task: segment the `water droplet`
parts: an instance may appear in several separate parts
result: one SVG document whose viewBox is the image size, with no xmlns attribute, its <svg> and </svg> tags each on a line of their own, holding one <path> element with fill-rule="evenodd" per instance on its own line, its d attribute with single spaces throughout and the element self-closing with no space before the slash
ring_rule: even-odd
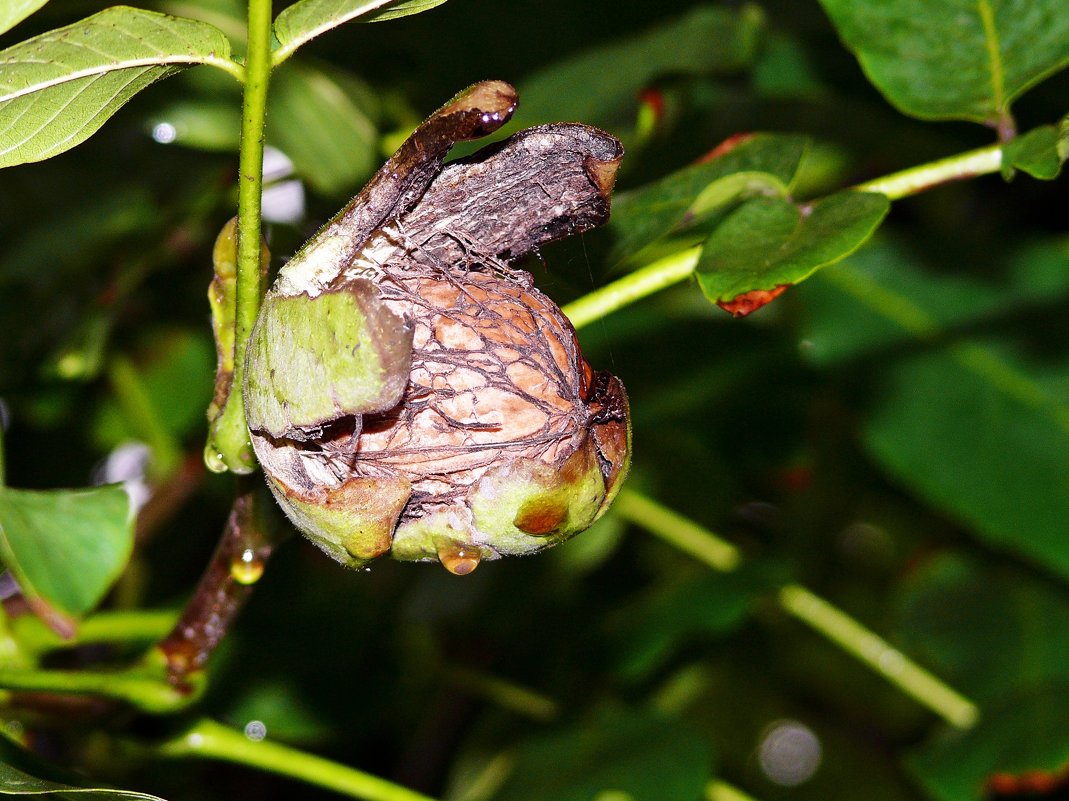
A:
<svg viewBox="0 0 1069 801">
<path fill-rule="evenodd" d="M 437 550 L 440 561 L 447 570 L 455 575 L 466 575 L 474 571 L 479 564 L 481 559 L 480 551 L 476 547 L 450 540 L 446 540 L 438 544 Z"/>
<path fill-rule="evenodd" d="M 264 561 L 258 557 L 255 551 L 250 548 L 245 548 L 237 558 L 232 561 L 230 568 L 231 575 L 239 584 L 250 585 L 258 581 L 264 571 Z"/>
<path fill-rule="evenodd" d="M 263 741 L 267 734 L 267 730 L 266 726 L 262 721 L 256 720 L 250 720 L 244 728 L 244 733 L 247 738 L 255 742 Z"/>
<path fill-rule="evenodd" d="M 157 142 L 163 144 L 169 144 L 174 142 L 177 138 L 177 129 L 172 123 L 166 122 L 160 122 L 153 126 L 151 136 Z"/>
<path fill-rule="evenodd" d="M 223 473 L 227 471 L 228 467 L 222 454 L 209 443 L 205 448 L 203 454 L 204 462 L 208 470 L 214 473 Z"/>
<path fill-rule="evenodd" d="M 822 757 L 822 743 L 813 731 L 801 722 L 793 720 L 774 721 L 766 730 L 759 746 L 758 761 L 767 778 L 780 786 L 795 787 L 808 781 L 819 767 Z"/>
</svg>

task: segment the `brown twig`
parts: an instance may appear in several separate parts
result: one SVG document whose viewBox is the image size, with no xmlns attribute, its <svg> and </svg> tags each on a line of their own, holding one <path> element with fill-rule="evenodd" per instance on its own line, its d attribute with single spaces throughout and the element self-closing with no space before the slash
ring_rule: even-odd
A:
<svg viewBox="0 0 1069 801">
<path fill-rule="evenodd" d="M 192 674 L 202 669 L 226 633 L 262 573 L 266 562 L 278 542 L 277 538 L 272 537 L 265 522 L 263 490 L 257 477 L 238 478 L 238 490 L 220 542 L 194 594 L 172 631 L 158 646 L 165 658 L 169 680 L 176 685 L 185 684 Z"/>
</svg>

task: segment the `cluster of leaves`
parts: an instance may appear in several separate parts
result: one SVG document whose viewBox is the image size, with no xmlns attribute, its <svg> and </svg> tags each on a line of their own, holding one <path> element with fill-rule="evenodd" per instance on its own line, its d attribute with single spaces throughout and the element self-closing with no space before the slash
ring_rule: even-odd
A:
<svg viewBox="0 0 1069 801">
<path fill-rule="evenodd" d="M 267 141 L 287 155 L 311 196 L 303 221 L 271 227 L 272 251 L 286 255 L 364 179 L 419 114 L 478 77 L 507 77 L 521 90 L 517 125 L 572 118 L 605 127 L 629 147 L 609 227 L 546 251 L 549 270 L 532 267 L 547 292 L 580 308 L 605 283 L 633 299 L 678 282 L 583 329 L 587 357 L 624 378 L 635 417 L 634 487 L 743 544 L 745 565 L 716 574 L 662 542 L 644 539 L 627 503 L 577 540 L 540 559 L 489 565 L 462 580 L 425 567 L 381 564 L 368 575 L 349 575 L 302 544 L 282 548 L 215 662 L 197 710 L 239 726 L 262 720 L 270 739 L 306 747 L 451 799 L 730 798 L 721 777 L 759 798 L 915 798 L 966 801 L 994 792 L 1047 791 L 1061 783 L 1069 758 L 1064 641 L 1069 630 L 1069 411 L 1063 398 L 1069 263 L 1064 182 L 1054 182 L 1067 155 L 1069 16 L 1061 1 L 829 0 L 726 7 L 678 2 L 624 10 L 611 3 L 492 4 L 441 0 L 300 0 L 275 19 Z M 178 798 L 289 797 L 295 790 L 243 767 L 225 771 L 167 761 L 191 753 L 186 705 L 137 681 L 152 671 L 139 649 L 164 635 L 186 599 L 225 518 L 229 483 L 199 467 L 213 356 L 204 300 L 214 234 L 234 208 L 246 8 L 228 0 L 165 0 L 154 9 L 108 8 L 71 25 L 65 9 L 30 0 L 0 8 L 0 27 L 22 38 L 0 53 L 0 242 L 0 369 L 8 482 L 27 489 L 0 488 L 0 558 L 35 613 L 77 638 L 63 643 L 9 600 L 0 656 L 0 688 L 98 693 L 96 666 L 127 664 L 128 702 L 154 719 L 110 719 L 91 731 L 56 705 L 4 703 L 4 732 L 94 776 Z M 804 578 L 980 706 L 979 723 L 950 727 L 785 615 L 777 589 Z M 769 767 L 763 747 L 785 718 L 803 722 L 822 745 L 822 764 L 797 782 Z M 95 463 L 103 482 L 121 479 L 120 458 L 133 438 L 149 445 L 151 498 L 135 521 L 126 495 L 111 485 L 80 490 Z M 12 749 L 0 792 L 64 790 L 38 777 L 49 771 Z M 295 51 L 342 22 L 398 20 L 389 25 L 340 31 Z M 706 301 L 741 313 L 788 288 L 776 301 L 741 323 Z M 1002 172 L 898 201 L 951 178 Z M 222 748 L 207 755 L 271 767 Z"/>
</svg>

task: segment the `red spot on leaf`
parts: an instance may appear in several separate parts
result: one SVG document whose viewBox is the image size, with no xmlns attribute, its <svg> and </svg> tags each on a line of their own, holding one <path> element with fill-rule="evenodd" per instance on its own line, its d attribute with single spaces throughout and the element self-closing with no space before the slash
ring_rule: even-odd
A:
<svg viewBox="0 0 1069 801">
<path fill-rule="evenodd" d="M 753 290 L 739 295 L 730 300 L 718 300 L 716 304 L 734 317 L 738 318 L 745 317 L 778 297 L 789 288 L 792 284 L 781 284 L 770 290 Z"/>
<path fill-rule="evenodd" d="M 747 132 L 743 132 L 731 135 L 704 155 L 697 159 L 696 163 L 700 164 L 712 161 L 724 155 L 743 143 L 753 138 L 755 134 Z"/>
</svg>

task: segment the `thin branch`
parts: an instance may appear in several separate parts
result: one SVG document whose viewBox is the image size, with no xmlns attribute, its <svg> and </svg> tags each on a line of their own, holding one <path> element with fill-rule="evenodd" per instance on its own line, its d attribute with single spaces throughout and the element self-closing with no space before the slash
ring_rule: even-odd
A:
<svg viewBox="0 0 1069 801">
<path fill-rule="evenodd" d="M 91 695 L 125 702 L 143 711 L 160 714 L 174 712 L 188 705 L 196 696 L 195 692 L 170 686 L 163 677 L 161 669 L 157 675 L 150 664 L 124 671 L 95 672 L 84 670 L 36 670 L 0 669 L 0 688 L 14 692 L 44 693 L 59 695 Z"/>
<path fill-rule="evenodd" d="M 365 801 L 435 801 L 429 797 L 375 776 L 270 740 L 253 740 L 239 732 L 207 719 L 202 719 L 180 736 L 164 743 L 156 753 L 169 757 L 201 757 L 239 764 L 295 779 Z"/>
<path fill-rule="evenodd" d="M 158 651 L 163 655 L 170 680 L 177 686 L 184 684 L 204 667 L 250 594 L 276 544 L 270 537 L 260 506 L 262 489 L 258 480 L 243 477 L 220 542 L 192 598 L 168 636 L 159 644 Z"/>
<path fill-rule="evenodd" d="M 684 280 L 694 272 L 701 251 L 701 247 L 693 247 L 662 258 L 576 300 L 562 308 L 577 330 L 628 305 Z M 894 200 L 929 190 L 950 182 L 998 172 L 1002 162 L 1001 146 L 993 145 L 917 166 L 854 186 L 854 190 L 881 193 Z"/>
<path fill-rule="evenodd" d="M 705 797 L 706 801 L 755 801 L 755 799 L 738 788 L 721 780 L 714 780 L 707 784 L 705 790 Z"/>
<path fill-rule="evenodd" d="M 853 190 L 880 193 L 893 200 L 916 194 L 955 181 L 967 179 L 997 172 L 1002 168 L 1002 150 L 1000 145 L 992 145 L 910 168 L 856 185 Z"/>
<path fill-rule="evenodd" d="M 701 247 L 694 247 L 660 259 L 576 300 L 561 309 L 577 330 L 634 302 L 686 279 L 694 272 L 701 251 Z"/>
<path fill-rule="evenodd" d="M 839 609 L 800 585 L 788 583 L 776 595 L 777 602 L 787 613 L 806 624 L 880 675 L 899 689 L 954 726 L 963 729 L 972 727 L 979 719 L 979 710 L 975 704 L 913 661 L 882 638 Z M 717 570 L 726 572 L 734 569 L 741 563 L 738 550 L 708 530 L 633 490 L 624 489 L 617 498 L 614 509 L 626 519 L 641 526 L 656 536 Z"/>
<path fill-rule="evenodd" d="M 966 730 L 979 720 L 979 710 L 975 704 L 913 661 L 885 640 L 831 604 L 800 585 L 788 584 L 779 590 L 778 599 L 783 609 L 853 656 L 927 708 L 935 712 L 955 727 Z"/>
</svg>

